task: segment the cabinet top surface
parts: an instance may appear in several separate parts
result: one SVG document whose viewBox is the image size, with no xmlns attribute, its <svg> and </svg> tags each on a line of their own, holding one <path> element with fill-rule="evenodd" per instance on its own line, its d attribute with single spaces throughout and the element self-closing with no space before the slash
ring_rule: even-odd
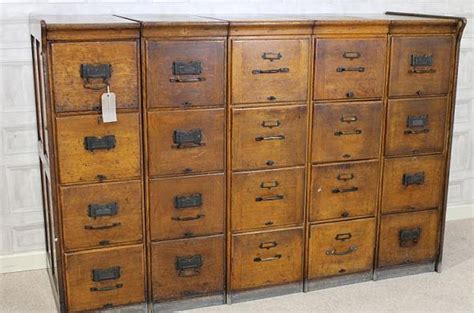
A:
<svg viewBox="0 0 474 313">
<path fill-rule="evenodd" d="M 121 25 L 128 27 L 133 27 L 138 28 L 139 24 L 135 21 L 133 21 L 119 17 L 111 15 L 37 15 L 39 16 L 34 15 L 30 17 L 30 21 L 34 21 L 44 23 L 48 29 L 53 28 L 69 28 L 74 26 L 93 27 L 95 28 L 101 25 L 105 26 L 110 25 L 114 27 Z"/>
</svg>

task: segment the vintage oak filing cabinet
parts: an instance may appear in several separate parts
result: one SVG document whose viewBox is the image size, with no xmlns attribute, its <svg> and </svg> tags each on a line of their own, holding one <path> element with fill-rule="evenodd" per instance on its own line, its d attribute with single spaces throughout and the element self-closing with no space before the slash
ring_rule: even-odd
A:
<svg viewBox="0 0 474 313">
<path fill-rule="evenodd" d="M 214 16 L 168 15 L 82 16 L 31 18 L 30 24 L 36 100 L 39 150 L 49 274 L 59 311 L 161 312 L 249 300 L 274 295 L 313 290 L 368 280 L 374 280 L 441 269 L 459 45 L 466 19 L 394 12 L 381 15 L 360 17 L 340 16 Z"/>
</svg>

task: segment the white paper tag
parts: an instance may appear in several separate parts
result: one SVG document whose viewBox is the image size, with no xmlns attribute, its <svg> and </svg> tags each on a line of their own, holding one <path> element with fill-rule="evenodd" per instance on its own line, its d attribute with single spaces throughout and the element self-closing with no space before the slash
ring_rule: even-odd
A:
<svg viewBox="0 0 474 313">
<path fill-rule="evenodd" d="M 102 112 L 102 119 L 103 123 L 115 122 L 117 121 L 116 108 L 116 95 L 107 88 L 107 92 L 102 94 L 101 98 Z"/>
</svg>

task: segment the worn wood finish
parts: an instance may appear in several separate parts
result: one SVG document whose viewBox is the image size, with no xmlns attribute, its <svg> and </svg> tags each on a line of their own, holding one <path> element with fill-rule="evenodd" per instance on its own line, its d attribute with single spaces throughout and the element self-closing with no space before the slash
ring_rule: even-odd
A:
<svg viewBox="0 0 474 313">
<path fill-rule="evenodd" d="M 102 123 L 100 115 L 88 115 L 61 117 L 56 118 L 57 128 L 58 156 L 60 183 L 97 182 L 127 178 L 135 178 L 140 176 L 141 162 L 141 151 L 139 117 L 138 113 L 121 113 L 117 115 L 118 122 L 111 123 Z M 87 150 L 85 144 L 85 137 L 103 138 L 106 136 L 115 136 L 115 147 L 110 149 Z"/>
<path fill-rule="evenodd" d="M 65 264 L 67 269 L 66 274 L 66 281 L 68 289 L 68 304 L 69 310 L 73 312 L 94 309 L 99 309 L 114 306 L 144 302 L 144 273 L 145 269 L 143 249 L 143 245 L 135 245 L 99 250 L 92 250 L 70 254 L 66 254 Z M 99 275 L 101 271 L 112 269 L 110 268 L 115 268 L 120 273 L 116 276 L 111 276 L 105 275 L 94 278 L 94 269 Z"/>
<path fill-rule="evenodd" d="M 378 260 L 378 267 L 383 267 L 415 263 L 420 263 L 433 260 L 436 256 L 438 239 L 437 240 L 439 212 L 436 210 L 430 210 L 426 211 L 400 214 L 394 214 L 383 216 L 381 220 L 380 246 Z M 411 231 L 414 230 L 419 230 L 419 238 L 408 240 L 404 243 L 401 239 L 401 232 L 405 230 Z"/>
<path fill-rule="evenodd" d="M 191 298 L 201 296 L 210 295 L 223 292 L 224 280 L 223 272 L 224 266 L 224 246 L 223 235 L 189 239 L 184 239 L 172 241 L 163 241 L 152 244 L 151 254 L 153 293 L 153 301 L 159 302 L 176 299 Z M 188 259 L 193 257 L 199 258 L 200 262 L 191 264 L 187 267 L 180 267 L 179 260 Z"/>
<path fill-rule="evenodd" d="M 444 168 L 442 155 L 433 155 L 429 156 L 419 156 L 391 159 L 386 159 L 384 165 L 383 189 L 381 209 L 383 213 L 387 213 L 429 209 L 439 209 L 440 207 Z M 408 176 L 418 175 L 421 180 L 410 182 Z"/>
<path fill-rule="evenodd" d="M 165 107 L 179 107 L 184 108 L 196 106 L 223 106 L 225 102 L 225 40 L 165 41 L 147 40 L 147 90 L 148 108 Z M 186 65 L 191 62 L 198 62 L 201 68 L 194 74 L 186 74 L 182 75 L 175 71 L 173 66 L 180 63 Z"/>
<path fill-rule="evenodd" d="M 342 103 L 318 103 L 314 105 L 314 113 L 312 145 L 312 161 L 319 163 L 333 161 L 343 161 L 376 158 L 379 156 L 379 145 L 381 138 L 381 122 L 382 104 L 379 102 L 361 102 L 355 103 L 346 102 Z"/>
<path fill-rule="evenodd" d="M 232 110 L 232 170 L 237 170 L 260 169 L 279 167 L 305 165 L 306 128 L 307 107 L 302 105 L 283 106 L 260 108 L 245 108 Z"/>
<path fill-rule="evenodd" d="M 149 155 L 148 162 L 150 176 L 157 176 L 208 172 L 213 171 L 222 171 L 224 167 L 224 109 L 197 110 L 167 111 L 154 111 L 148 113 L 148 147 Z M 189 132 L 193 130 L 201 130 L 202 139 L 200 143 L 195 145 L 192 144 L 179 146 L 174 140 L 174 135 L 176 131 Z"/>
<path fill-rule="evenodd" d="M 426 98 L 424 99 L 396 99 L 389 100 L 388 106 L 387 127 L 387 136 L 385 144 L 385 156 L 391 156 L 443 152 L 445 139 L 447 112 L 448 107 L 446 98 Z"/>
<path fill-rule="evenodd" d="M 246 231 L 254 229 L 261 229 L 299 224 L 303 223 L 304 196 L 305 184 L 304 178 L 305 172 L 305 168 L 299 167 L 300 168 L 271 170 L 251 172 L 242 172 L 232 174 L 232 183 L 234 188 L 240 193 L 231 193 L 232 231 Z"/>
<path fill-rule="evenodd" d="M 303 230 L 299 228 L 275 231 L 233 235 L 233 250 L 231 280 L 233 291 L 238 291 L 277 285 L 282 285 L 302 280 Z"/>
<path fill-rule="evenodd" d="M 128 182 L 122 182 L 88 185 L 61 187 L 61 208 L 63 212 L 64 237 L 64 247 L 65 251 L 81 249 L 95 248 L 112 244 L 141 241 L 143 236 L 142 213 L 142 194 L 140 181 L 132 181 Z"/>
<path fill-rule="evenodd" d="M 310 222 L 338 219 L 344 219 L 362 216 L 374 216 L 376 211 L 378 194 L 379 168 L 379 162 L 376 160 L 371 161 L 339 163 L 335 164 L 312 166 L 312 172 L 310 214 Z"/>
<path fill-rule="evenodd" d="M 224 232 L 224 191 L 225 187 L 223 174 L 214 174 L 210 175 L 196 176 L 180 178 L 166 178 L 152 179 L 149 184 L 150 186 L 150 228 L 152 240 L 162 240 L 182 238 L 215 234 Z M 184 197 L 190 198 L 199 199 L 197 203 L 182 206 L 178 200 L 185 201 Z"/>
<path fill-rule="evenodd" d="M 385 36 L 380 38 L 368 38 L 358 39 L 346 38 L 342 39 L 336 38 L 317 38 L 315 52 L 315 78 L 313 82 L 314 86 L 314 100 L 360 99 L 369 98 L 382 98 L 384 83 L 386 40 Z"/>
<path fill-rule="evenodd" d="M 372 270 L 374 253 L 376 223 L 374 218 L 340 222 L 317 225 L 311 225 L 309 247 L 309 268 L 308 279 L 317 279 L 356 273 Z"/>
</svg>

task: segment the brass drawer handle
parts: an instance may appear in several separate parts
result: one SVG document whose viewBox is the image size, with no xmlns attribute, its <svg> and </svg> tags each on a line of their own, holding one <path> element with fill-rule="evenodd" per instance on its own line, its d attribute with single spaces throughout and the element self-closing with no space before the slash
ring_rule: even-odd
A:
<svg viewBox="0 0 474 313">
<path fill-rule="evenodd" d="M 278 120 L 270 120 L 268 121 L 263 121 L 261 125 L 263 126 L 261 127 L 271 128 L 275 127 L 279 127 L 281 124 L 282 123 Z"/>
<path fill-rule="evenodd" d="M 112 64 L 80 64 L 80 75 L 83 80 L 83 87 L 87 89 L 95 90 L 99 90 L 104 89 L 109 86 L 109 80 L 112 74 Z M 93 83 L 89 80 L 101 80 L 101 82 Z"/>
<path fill-rule="evenodd" d="M 361 57 L 361 53 L 359 52 L 344 52 L 343 54 L 343 58 L 352 59 L 350 60 L 354 59 L 359 58 Z"/>
<path fill-rule="evenodd" d="M 284 199 L 284 195 L 279 194 L 277 195 L 270 196 L 264 197 L 256 197 L 255 201 L 257 202 L 266 201 L 276 201 Z"/>
<path fill-rule="evenodd" d="M 334 134 L 335 136 L 352 135 L 358 135 L 362 133 L 362 130 L 358 129 L 354 129 L 356 130 L 346 131 L 335 131 Z"/>
<path fill-rule="evenodd" d="M 429 68 L 430 69 L 424 68 L 420 69 L 420 68 L 413 67 L 407 72 L 411 73 L 418 74 L 435 73 L 436 71 L 435 69 Z"/>
<path fill-rule="evenodd" d="M 337 69 L 336 67 L 336 72 L 340 73 L 345 72 L 363 72 L 365 71 L 365 67 L 338 67 Z"/>
<path fill-rule="evenodd" d="M 342 256 L 347 255 L 358 250 L 358 247 L 354 245 L 352 245 L 346 250 L 341 252 L 337 252 L 337 250 L 335 249 L 328 250 L 324 253 L 328 256 L 334 255 L 337 256 Z"/>
<path fill-rule="evenodd" d="M 349 123 L 356 122 L 358 119 L 359 118 L 355 115 L 350 116 L 346 117 L 347 116 L 342 115 L 340 119 L 341 122 Z"/>
<path fill-rule="evenodd" d="M 191 221 L 200 219 L 206 216 L 204 215 L 206 214 L 199 214 L 195 216 L 185 217 L 172 217 L 171 219 L 175 221 Z"/>
<path fill-rule="evenodd" d="M 278 140 L 284 140 L 285 138 L 285 136 L 283 135 L 277 135 L 273 136 L 258 136 L 254 139 L 259 142 L 261 141 Z"/>
<path fill-rule="evenodd" d="M 261 70 L 257 69 L 252 71 L 252 74 L 269 74 L 284 73 L 288 73 L 290 71 L 288 67 L 287 69 L 286 67 L 284 68 L 273 69 L 267 70 Z"/>
<path fill-rule="evenodd" d="M 405 135 L 420 134 L 424 133 L 428 133 L 430 131 L 429 128 L 424 128 L 422 129 L 406 129 L 404 132 Z"/>
<path fill-rule="evenodd" d="M 346 173 L 342 173 L 337 175 L 337 180 L 347 181 L 350 180 L 354 179 L 354 177 L 355 177 L 353 173 L 345 174 Z"/>
<path fill-rule="evenodd" d="M 278 52 L 279 53 L 268 52 L 264 52 L 261 57 L 265 60 L 270 60 L 268 61 L 273 62 L 275 60 L 280 60 L 282 58 L 282 54 Z"/>
<path fill-rule="evenodd" d="M 270 189 L 275 188 L 279 186 L 279 182 L 275 180 L 276 181 L 266 182 L 262 182 L 260 185 L 261 189 L 262 188 Z"/>
<path fill-rule="evenodd" d="M 258 257 L 254 258 L 254 262 L 266 262 L 278 260 L 282 258 L 282 255 L 280 254 L 278 254 L 272 257 L 264 258 Z"/>
<path fill-rule="evenodd" d="M 185 256 L 177 256 L 175 266 L 177 273 L 179 277 L 189 277 L 196 276 L 200 274 L 201 267 L 203 266 L 204 260 L 203 256 L 200 253 L 195 255 Z"/>
<path fill-rule="evenodd" d="M 173 77 L 175 78 L 170 78 L 170 82 L 175 83 L 189 83 L 205 81 L 206 79 L 205 77 L 201 77 L 187 78 L 179 78 Z"/>
<path fill-rule="evenodd" d="M 99 287 L 91 287 L 90 290 L 92 292 L 96 292 L 109 291 L 122 288 L 123 286 L 123 284 L 117 284 L 113 286 Z"/>
<path fill-rule="evenodd" d="M 332 193 L 344 193 L 355 192 L 359 190 L 358 187 L 352 187 L 350 188 L 345 188 L 347 189 L 341 188 L 343 189 L 339 188 L 332 189 Z"/>
<path fill-rule="evenodd" d="M 277 246 L 279 244 L 275 241 L 271 241 L 269 242 L 264 242 L 260 243 L 259 248 L 262 249 L 268 249 L 266 250 L 273 248 Z"/>
<path fill-rule="evenodd" d="M 100 230 L 112 228 L 117 227 L 121 225 L 121 222 L 115 222 L 115 223 L 100 225 L 86 225 L 83 227 L 87 230 Z"/>
</svg>

